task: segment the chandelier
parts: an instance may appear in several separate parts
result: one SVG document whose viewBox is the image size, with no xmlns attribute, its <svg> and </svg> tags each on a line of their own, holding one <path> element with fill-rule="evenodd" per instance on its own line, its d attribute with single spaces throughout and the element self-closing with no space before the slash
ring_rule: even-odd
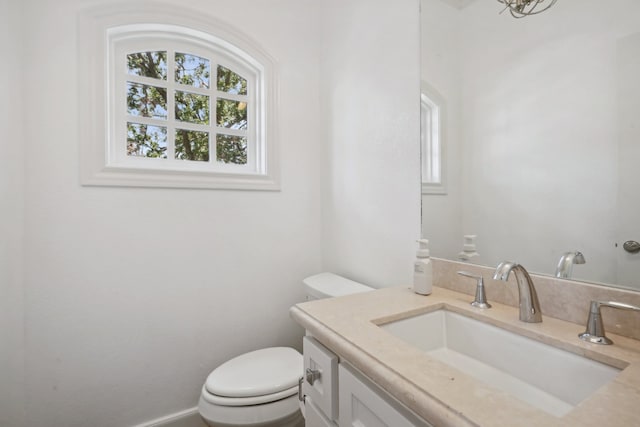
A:
<svg viewBox="0 0 640 427">
<path fill-rule="evenodd" d="M 516 18 L 522 18 L 526 16 L 540 13 L 550 8 L 558 0 L 499 0 L 497 1 L 505 5 L 505 8 L 499 13 L 501 13 L 508 9 L 512 16 Z"/>
</svg>

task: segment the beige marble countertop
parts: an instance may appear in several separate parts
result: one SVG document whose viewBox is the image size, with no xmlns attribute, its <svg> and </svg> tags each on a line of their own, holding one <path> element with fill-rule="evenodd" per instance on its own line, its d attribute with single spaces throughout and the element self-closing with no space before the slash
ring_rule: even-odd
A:
<svg viewBox="0 0 640 427">
<path fill-rule="evenodd" d="M 381 289 L 371 292 L 298 304 L 291 309 L 291 316 L 317 339 L 341 357 L 346 360 L 413 411 L 436 426 L 640 426 L 640 341 L 608 333 L 615 343 L 609 347 L 583 342 L 576 335 L 583 331 L 585 326 L 544 316 L 542 323 L 528 324 L 519 321 L 517 308 L 496 303 L 488 311 L 471 307 L 469 295 L 435 287 L 431 296 L 416 295 L 407 287 Z M 430 357 L 428 355 L 377 326 L 389 322 L 440 309 L 444 308 L 586 357 L 623 369 L 615 379 L 601 388 L 561 418 L 550 415 Z"/>
</svg>

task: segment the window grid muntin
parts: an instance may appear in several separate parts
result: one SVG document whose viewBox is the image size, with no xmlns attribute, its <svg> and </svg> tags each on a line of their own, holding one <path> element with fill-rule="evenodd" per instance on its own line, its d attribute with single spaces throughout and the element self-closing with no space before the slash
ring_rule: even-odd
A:
<svg viewBox="0 0 640 427">
<path fill-rule="evenodd" d="M 167 159 L 162 159 L 166 165 L 158 166 L 158 159 L 126 156 L 126 121 L 164 127 L 165 121 L 154 119 L 152 124 L 142 117 L 125 114 L 117 113 L 126 103 L 126 96 L 123 104 L 116 95 L 115 100 L 115 108 L 110 108 L 114 117 L 120 117 L 114 131 L 110 131 L 110 139 L 115 135 L 120 136 L 114 144 L 108 144 L 107 157 L 114 166 L 133 167 L 137 169 L 151 169 L 204 172 L 241 173 L 265 173 L 266 162 L 264 96 L 261 69 L 252 69 L 253 63 L 241 64 L 245 58 L 234 59 L 220 46 L 210 45 L 198 39 L 194 40 L 179 34 L 175 38 L 157 31 L 140 35 L 126 34 L 123 44 L 117 39 L 113 45 L 117 46 L 111 58 L 116 58 L 116 69 L 124 70 L 114 84 L 111 78 L 112 86 L 117 87 L 129 81 L 160 86 L 166 81 L 167 93 L 167 111 L 172 119 L 166 121 L 167 135 Z M 210 89 L 199 88 L 175 82 L 175 51 L 194 55 L 209 59 L 211 68 Z M 175 117 L 175 90 L 206 94 L 210 97 L 210 126 L 178 121 Z M 203 127 L 209 134 L 209 162 L 175 160 L 175 130 L 180 129 L 202 131 Z M 167 51 L 167 79 L 163 80 L 128 74 L 126 70 L 126 54 L 147 51 Z M 216 126 L 216 103 L 218 98 L 247 102 L 247 130 L 238 130 Z M 217 161 L 215 141 L 217 134 L 247 137 L 247 163 L 243 165 L 222 163 Z M 217 90 L 217 68 L 219 64 L 247 80 L 247 95 L 232 94 Z M 258 114 L 258 105 L 263 112 Z M 115 145 L 116 153 L 112 153 Z"/>
<path fill-rule="evenodd" d="M 210 153 L 217 153 L 217 147 L 215 143 L 218 134 L 227 134 L 235 136 L 241 136 L 247 138 L 247 164 L 250 163 L 249 145 L 250 146 L 249 130 L 251 123 L 249 95 L 238 95 L 212 89 L 211 84 L 209 88 L 202 88 L 181 83 L 169 78 L 165 80 L 139 76 L 126 73 L 126 81 L 131 81 L 130 76 L 150 81 L 147 84 L 165 88 L 167 92 L 167 107 L 168 117 L 166 122 L 156 118 L 161 123 L 166 123 L 167 131 L 167 159 L 185 161 L 176 159 L 175 152 L 176 143 L 175 138 L 176 130 L 182 129 L 205 132 L 209 134 L 209 163 L 217 163 L 217 155 L 212 157 Z M 179 120 L 175 112 L 176 96 L 177 91 L 185 93 L 192 93 L 207 96 L 209 100 L 209 124 L 196 123 Z M 247 103 L 247 130 L 231 129 L 217 126 L 217 101 L 221 98 Z M 166 49 L 167 55 L 167 75 L 175 76 L 176 66 L 175 55 L 178 49 Z M 217 65 L 221 62 L 205 55 L 196 54 L 201 57 L 209 60 L 211 69 L 215 66 L 215 78 L 217 81 Z M 139 116 L 127 115 L 129 121 L 134 122 Z M 250 80 L 247 78 L 247 91 L 250 95 Z M 225 67 L 236 73 L 240 74 L 232 68 Z M 178 52 L 197 55 L 191 52 L 183 52 Z M 209 79 L 213 80 L 213 72 Z"/>
</svg>

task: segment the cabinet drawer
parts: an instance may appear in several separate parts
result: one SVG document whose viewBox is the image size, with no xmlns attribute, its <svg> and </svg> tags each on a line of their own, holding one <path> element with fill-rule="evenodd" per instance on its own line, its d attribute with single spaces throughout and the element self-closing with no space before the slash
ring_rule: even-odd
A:
<svg viewBox="0 0 640 427">
<path fill-rule="evenodd" d="M 426 427 L 431 426 L 417 417 L 409 410 L 383 391 L 353 368 L 341 363 L 339 370 L 339 383 L 340 406 L 339 427 L 404 427 Z"/>
<path fill-rule="evenodd" d="M 312 401 L 329 420 L 337 420 L 338 414 L 338 357 L 312 337 L 304 337 L 303 342 L 304 370 L 304 378 L 302 391 L 306 396 L 310 396 Z"/>
</svg>

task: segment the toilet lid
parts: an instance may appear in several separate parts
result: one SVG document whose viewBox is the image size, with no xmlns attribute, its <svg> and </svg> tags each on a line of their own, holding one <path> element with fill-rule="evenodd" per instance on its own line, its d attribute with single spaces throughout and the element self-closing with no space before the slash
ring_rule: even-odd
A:
<svg viewBox="0 0 640 427">
<path fill-rule="evenodd" d="M 298 378 L 302 375 L 303 367 L 303 359 L 301 354 L 292 348 L 282 347 L 274 347 L 255 351 L 238 356 L 222 364 L 211 373 L 206 380 L 205 387 L 208 392 L 219 396 L 230 397 L 251 397 L 272 394 L 297 386 Z"/>
<path fill-rule="evenodd" d="M 303 285 L 308 295 L 318 299 L 341 296 L 371 291 L 374 289 L 365 285 L 332 273 L 326 272 L 303 279 Z"/>
</svg>

